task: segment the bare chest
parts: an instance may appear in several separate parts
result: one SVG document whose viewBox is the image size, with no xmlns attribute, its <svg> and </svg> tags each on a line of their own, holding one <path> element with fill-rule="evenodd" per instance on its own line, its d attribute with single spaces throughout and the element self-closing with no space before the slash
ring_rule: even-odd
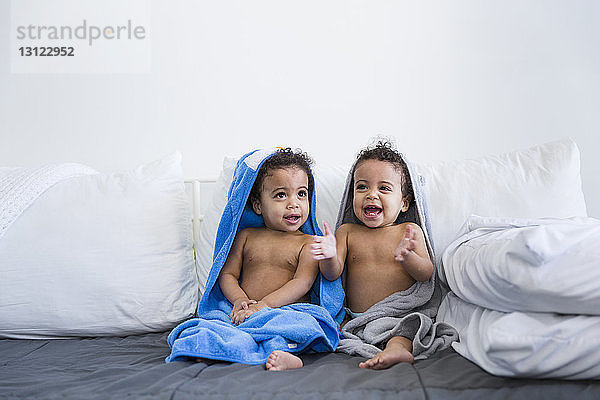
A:
<svg viewBox="0 0 600 400">
<path fill-rule="evenodd" d="M 363 266 L 375 263 L 379 265 L 388 264 L 394 264 L 394 253 L 403 238 L 398 229 L 391 229 L 385 230 L 363 230 L 353 233 L 348 236 L 348 250 L 346 262 L 350 265 L 358 264 Z"/>
<path fill-rule="evenodd" d="M 294 273 L 299 263 L 300 254 L 303 246 L 303 241 L 296 238 L 288 238 L 277 240 L 263 240 L 249 241 L 246 245 L 244 251 L 243 264 L 243 268 L 247 270 L 250 269 L 254 270 L 267 268 L 271 270 L 275 269 Z"/>
<path fill-rule="evenodd" d="M 394 257 L 395 250 L 403 238 L 405 232 L 401 229 L 374 230 L 370 231 L 360 230 L 348 236 L 348 251 L 346 261 L 346 286 L 347 304 L 354 312 L 361 312 L 393 293 L 408 288 L 414 281 Z"/>
</svg>

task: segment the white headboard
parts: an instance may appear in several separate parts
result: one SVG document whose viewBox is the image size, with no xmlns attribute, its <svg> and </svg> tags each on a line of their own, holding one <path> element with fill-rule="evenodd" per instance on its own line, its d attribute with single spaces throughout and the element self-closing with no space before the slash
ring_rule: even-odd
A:
<svg viewBox="0 0 600 400">
<path fill-rule="evenodd" d="M 199 257 L 198 252 L 200 245 L 200 228 L 208 209 L 212 203 L 214 193 L 216 189 L 216 179 L 191 179 L 185 180 L 185 190 L 192 208 L 193 244 L 194 242 L 194 257 L 196 265 L 196 270 L 199 286 L 199 296 L 203 295 L 205 281 L 208 273 L 208 265 L 204 266 L 200 264 L 204 264 L 210 260 L 211 255 L 206 255 L 203 262 L 199 261 L 204 257 Z"/>
<path fill-rule="evenodd" d="M 194 243 L 197 243 L 200 224 L 204 219 L 207 208 L 211 203 L 214 192 L 215 191 L 216 179 L 212 179 L 191 179 L 185 180 L 185 187 L 190 203 L 192 206 L 192 218 L 194 237 Z"/>
</svg>

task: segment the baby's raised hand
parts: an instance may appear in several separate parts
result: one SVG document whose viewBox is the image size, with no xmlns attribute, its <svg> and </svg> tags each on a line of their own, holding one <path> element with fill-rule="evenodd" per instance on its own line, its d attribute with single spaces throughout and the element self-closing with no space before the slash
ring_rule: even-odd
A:
<svg viewBox="0 0 600 400">
<path fill-rule="evenodd" d="M 405 261 L 407 257 L 415 251 L 416 247 L 416 233 L 414 229 L 408 224 L 405 229 L 404 237 L 396 249 L 394 253 L 394 257 L 397 261 L 401 262 Z"/>
<path fill-rule="evenodd" d="M 255 300 L 251 300 L 243 298 L 240 298 L 235 301 L 233 305 L 233 308 L 230 314 L 231 322 L 234 323 L 234 319 L 236 314 L 237 314 L 241 311 L 246 310 L 248 309 L 250 305 L 255 304 L 258 302 Z"/>
<path fill-rule="evenodd" d="M 325 236 L 314 236 L 313 238 L 314 242 L 311 246 L 311 251 L 315 260 L 319 260 L 328 259 L 336 256 L 336 239 L 328 223 L 324 221 Z"/>
</svg>

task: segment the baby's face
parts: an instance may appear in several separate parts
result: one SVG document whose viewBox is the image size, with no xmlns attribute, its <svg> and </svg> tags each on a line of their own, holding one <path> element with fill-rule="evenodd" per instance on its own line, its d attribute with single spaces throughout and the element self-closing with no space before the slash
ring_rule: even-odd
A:
<svg viewBox="0 0 600 400">
<path fill-rule="evenodd" d="M 393 225 L 401 211 L 403 212 L 408 209 L 408 202 L 403 200 L 401 173 L 395 169 L 394 165 L 388 162 L 376 160 L 367 160 L 359 164 L 354 173 L 354 190 L 353 210 L 357 218 L 368 227 L 373 228 L 383 227 Z"/>
<path fill-rule="evenodd" d="M 274 169 L 269 175 L 265 176 L 260 197 L 260 202 L 256 202 L 253 206 L 255 212 L 262 215 L 266 227 L 270 229 L 287 232 L 293 232 L 298 230 L 304 223 L 307 219 L 309 214 L 309 204 L 308 177 L 305 171 L 295 167 L 280 169 Z"/>
</svg>

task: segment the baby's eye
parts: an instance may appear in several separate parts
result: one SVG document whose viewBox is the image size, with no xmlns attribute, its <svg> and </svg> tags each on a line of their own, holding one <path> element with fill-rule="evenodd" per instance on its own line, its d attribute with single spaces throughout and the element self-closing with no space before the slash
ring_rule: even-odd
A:
<svg viewBox="0 0 600 400">
<path fill-rule="evenodd" d="M 282 199 L 286 197 L 286 196 L 285 192 L 279 192 L 275 194 L 274 198 Z"/>
<path fill-rule="evenodd" d="M 307 191 L 303 190 L 302 190 L 298 192 L 298 196 L 302 198 L 307 196 Z"/>
<path fill-rule="evenodd" d="M 382 191 L 391 191 L 391 188 L 387 186 L 383 185 L 385 186 L 381 186 L 380 189 Z"/>
<path fill-rule="evenodd" d="M 367 188 L 368 187 L 364 184 L 357 184 L 356 187 L 357 190 L 363 190 Z"/>
</svg>

